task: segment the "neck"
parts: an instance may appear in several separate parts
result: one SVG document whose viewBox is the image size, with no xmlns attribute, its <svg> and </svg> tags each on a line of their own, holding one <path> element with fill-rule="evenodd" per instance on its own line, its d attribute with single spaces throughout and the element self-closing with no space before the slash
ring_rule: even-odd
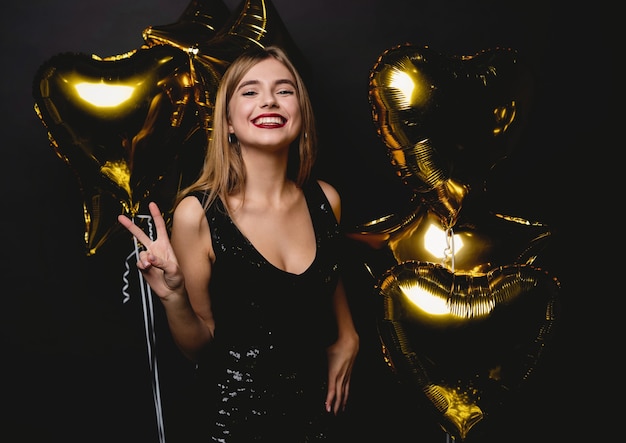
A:
<svg viewBox="0 0 626 443">
<path fill-rule="evenodd" d="M 270 152 L 260 152 L 256 150 L 250 150 L 246 152 L 242 151 L 246 176 L 246 181 L 242 192 L 235 195 L 231 195 L 229 200 L 232 208 L 239 207 L 243 204 L 254 204 L 275 206 L 279 205 L 286 197 L 290 197 L 296 188 L 295 183 L 287 178 L 287 155 L 282 153 Z"/>
</svg>

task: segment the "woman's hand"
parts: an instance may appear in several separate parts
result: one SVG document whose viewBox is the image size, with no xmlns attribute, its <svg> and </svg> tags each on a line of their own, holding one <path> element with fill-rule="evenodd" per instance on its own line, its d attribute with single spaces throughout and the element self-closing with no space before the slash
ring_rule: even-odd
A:
<svg viewBox="0 0 626 443">
<path fill-rule="evenodd" d="M 146 281 L 152 289 L 161 299 L 166 300 L 173 294 L 184 294 L 184 279 L 170 242 L 164 219 L 157 205 L 151 201 L 149 208 L 156 230 L 156 240 L 152 240 L 136 225 L 127 217 L 123 215 L 118 215 L 118 221 L 146 248 L 139 253 L 137 266 L 141 271 Z"/>
<path fill-rule="evenodd" d="M 336 415 L 345 410 L 348 398 L 352 371 L 359 348 L 359 338 L 355 331 L 354 334 L 341 338 L 327 349 L 329 375 L 328 380 L 328 390 L 325 404 L 327 412 L 332 412 Z"/>
</svg>

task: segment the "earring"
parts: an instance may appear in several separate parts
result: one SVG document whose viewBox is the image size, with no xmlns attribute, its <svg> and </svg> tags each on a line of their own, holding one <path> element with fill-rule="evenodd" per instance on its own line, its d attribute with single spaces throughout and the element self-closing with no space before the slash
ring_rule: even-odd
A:
<svg viewBox="0 0 626 443">
<path fill-rule="evenodd" d="M 228 142 L 231 144 L 233 144 L 237 142 L 237 139 L 235 134 L 233 133 L 228 133 Z"/>
</svg>

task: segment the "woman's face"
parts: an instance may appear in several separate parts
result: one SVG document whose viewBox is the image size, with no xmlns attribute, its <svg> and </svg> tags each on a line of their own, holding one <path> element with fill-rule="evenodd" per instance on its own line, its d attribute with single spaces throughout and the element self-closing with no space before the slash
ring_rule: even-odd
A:
<svg viewBox="0 0 626 443">
<path fill-rule="evenodd" d="M 242 148 L 251 147 L 257 147 L 277 149 L 287 149 L 300 133 L 302 123 L 300 107 L 294 78 L 283 64 L 274 58 L 268 58 L 256 64 L 244 75 L 231 98 L 229 105 L 229 132 L 235 134 Z"/>
</svg>

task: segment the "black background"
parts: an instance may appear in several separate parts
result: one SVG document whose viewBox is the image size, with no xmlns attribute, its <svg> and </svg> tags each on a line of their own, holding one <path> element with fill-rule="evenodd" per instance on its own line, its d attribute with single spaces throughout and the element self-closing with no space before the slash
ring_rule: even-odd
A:
<svg viewBox="0 0 626 443">
<path fill-rule="evenodd" d="M 608 45 L 614 33 L 610 18 L 615 12 L 598 2 L 581 6 L 553 1 L 509 1 L 473 0 L 411 1 L 391 0 L 312 1 L 274 0 L 273 5 L 311 68 L 311 89 L 320 126 L 321 144 L 320 173 L 342 191 L 345 222 L 357 224 L 394 211 L 405 200 L 405 191 L 397 181 L 372 124 L 367 94 L 368 73 L 383 50 L 404 42 L 427 46 L 447 54 L 473 54 L 485 48 L 516 48 L 527 60 L 537 81 L 532 112 L 518 151 L 496 185 L 502 199 L 553 225 L 560 235 L 551 247 L 550 271 L 562 282 L 564 303 L 562 327 L 533 384 L 496 419 L 491 428 L 471 434 L 472 441 L 565 441 L 579 435 L 596 440 L 610 430 L 600 406 L 608 400 L 595 399 L 599 369 L 609 365 L 609 357 L 600 353 L 597 332 L 606 315 L 588 303 L 604 300 L 596 281 L 594 228 L 613 207 L 605 203 L 612 195 L 604 164 L 612 161 L 605 156 L 617 150 L 609 134 L 612 122 L 611 83 L 615 61 Z M 17 434 L 6 441 L 25 442 L 77 441 L 156 442 L 154 414 L 138 312 L 118 304 L 118 270 L 108 267 L 106 252 L 89 258 L 84 255 L 82 198 L 74 172 L 56 156 L 33 109 L 32 80 L 39 65 L 60 52 L 85 52 L 105 56 L 123 53 L 141 45 L 143 28 L 175 22 L 189 3 L 185 0 L 155 1 L 36 0 L 2 5 L 2 209 L 1 230 L 4 251 L 2 317 L 2 401 L 8 409 L 0 432 Z M 378 365 L 374 333 L 368 327 L 367 307 L 352 293 L 363 329 L 363 351 L 353 382 L 352 413 L 346 418 L 347 442 L 366 438 L 391 442 L 443 442 L 446 437 Z M 192 370 L 168 342 L 167 331 L 162 329 L 164 403 L 168 441 L 190 441 L 180 418 L 192 408 L 186 402 Z M 240 2 L 224 1 L 232 11 Z M 356 282 L 354 292 L 368 292 Z"/>
</svg>

